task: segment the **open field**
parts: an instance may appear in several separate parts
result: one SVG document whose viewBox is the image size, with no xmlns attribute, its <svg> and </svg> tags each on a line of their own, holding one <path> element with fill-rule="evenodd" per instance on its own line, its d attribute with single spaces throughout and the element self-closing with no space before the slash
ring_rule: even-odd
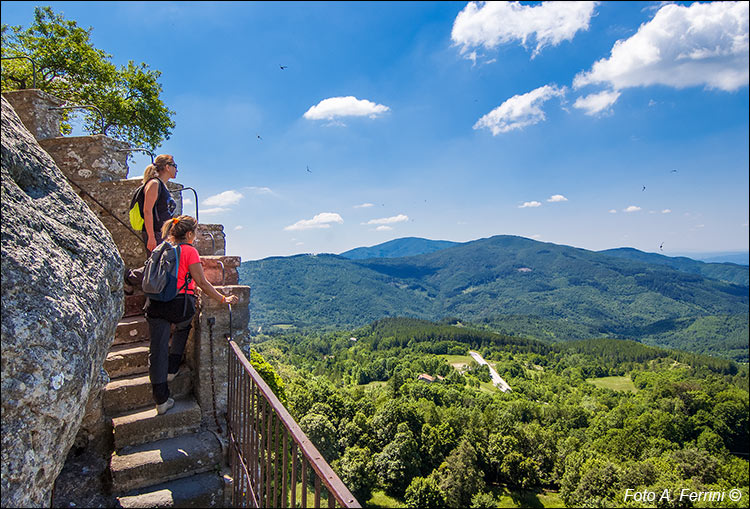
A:
<svg viewBox="0 0 750 509">
<path fill-rule="evenodd" d="M 586 380 L 587 382 L 599 387 L 606 388 L 617 391 L 633 392 L 634 394 L 637 390 L 629 376 L 610 376 L 612 377 L 591 378 Z"/>
</svg>

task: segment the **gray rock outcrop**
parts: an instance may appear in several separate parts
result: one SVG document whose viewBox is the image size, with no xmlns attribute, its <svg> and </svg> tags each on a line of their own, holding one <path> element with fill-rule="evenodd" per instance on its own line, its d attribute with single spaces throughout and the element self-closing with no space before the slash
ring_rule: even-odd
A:
<svg viewBox="0 0 750 509">
<path fill-rule="evenodd" d="M 2 507 L 50 506 L 52 488 L 83 419 L 90 392 L 102 383 L 100 373 L 123 309 L 122 274 L 123 262 L 109 232 L 72 189 L 53 161 L 26 129 L 6 99 L 2 97 L 2 259 L 1 263 L 2 363 Z"/>
</svg>

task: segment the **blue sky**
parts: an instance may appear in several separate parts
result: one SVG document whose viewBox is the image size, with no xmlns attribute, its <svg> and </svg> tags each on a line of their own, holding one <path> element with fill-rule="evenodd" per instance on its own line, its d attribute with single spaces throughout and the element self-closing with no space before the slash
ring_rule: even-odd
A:
<svg viewBox="0 0 750 509">
<path fill-rule="evenodd" d="M 180 170 L 177 182 L 198 189 L 200 222 L 224 224 L 228 253 L 248 260 L 302 253 L 335 253 L 409 236 L 462 242 L 504 233 L 594 250 L 623 247 L 667 254 L 748 250 L 748 3 L 558 2 L 392 2 L 360 3 L 338 2 L 2 2 L 2 23 L 29 27 L 35 5 L 48 6 L 92 31 L 93 45 L 111 54 L 113 63 L 142 62 L 162 72 L 163 100 L 176 113 L 174 134 L 156 152 L 173 154 Z M 139 176 L 149 161 L 139 154 L 130 164 L 130 176 Z"/>
</svg>

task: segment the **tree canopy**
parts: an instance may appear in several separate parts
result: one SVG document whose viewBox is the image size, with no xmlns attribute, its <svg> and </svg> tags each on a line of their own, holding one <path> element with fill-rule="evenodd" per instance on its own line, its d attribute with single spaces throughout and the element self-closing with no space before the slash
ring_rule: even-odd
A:
<svg viewBox="0 0 750 509">
<path fill-rule="evenodd" d="M 74 20 L 66 20 L 62 14 L 57 14 L 49 7 L 35 7 L 34 20 L 30 27 L 2 25 L 2 57 L 27 57 L 33 60 L 36 71 L 36 87 L 66 101 L 67 106 L 93 105 L 102 112 L 104 134 L 152 151 L 170 136 L 175 124 L 171 117 L 176 113 L 168 109 L 160 98 L 162 88 L 157 80 L 161 74 L 144 63 L 137 64 L 131 60 L 125 65 L 119 67 L 111 62 L 111 55 L 95 47 L 90 39 L 92 28 L 83 29 Z M 25 58 L 15 58 L 2 61 L 2 92 L 33 87 L 32 64 Z M 99 117 L 96 112 L 86 111 L 83 128 L 90 133 L 100 133 Z M 63 122 L 63 134 L 71 132 L 70 124 Z"/>
</svg>

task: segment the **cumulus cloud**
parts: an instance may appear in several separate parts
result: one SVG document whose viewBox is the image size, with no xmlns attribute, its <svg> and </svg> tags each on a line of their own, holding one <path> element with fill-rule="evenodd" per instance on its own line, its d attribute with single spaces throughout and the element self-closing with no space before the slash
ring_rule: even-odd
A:
<svg viewBox="0 0 750 509">
<path fill-rule="evenodd" d="M 390 226 L 382 225 L 380 226 L 379 226 L 374 230 L 379 231 L 390 231 L 394 229 Z"/>
<path fill-rule="evenodd" d="M 616 214 L 617 212 L 617 210 L 615 209 L 610 209 L 608 212 L 611 214 Z"/>
<path fill-rule="evenodd" d="M 267 187 L 249 186 L 242 189 L 246 190 L 254 194 L 263 195 L 275 195 L 275 194 L 271 189 Z"/>
<path fill-rule="evenodd" d="M 358 205 L 354 206 L 354 208 L 369 208 L 374 206 L 374 204 L 370 203 L 365 203 Z"/>
<path fill-rule="evenodd" d="M 243 230 L 245 228 L 241 225 L 238 225 L 234 227 L 234 230 L 237 231 Z"/>
<path fill-rule="evenodd" d="M 518 41 L 526 48 L 528 39 L 532 38 L 537 42 L 532 54 L 532 59 L 546 46 L 555 46 L 566 40 L 571 40 L 579 30 L 587 30 L 597 2 L 578 2 L 550 1 L 534 6 L 522 5 L 518 2 L 469 2 L 455 19 L 451 35 L 454 45 L 461 45 L 461 54 L 476 62 L 476 51 L 469 51 L 479 46 L 491 50 L 502 44 Z"/>
<path fill-rule="evenodd" d="M 380 224 L 378 225 L 385 224 L 390 224 L 408 221 L 409 217 L 403 214 L 398 214 L 400 215 L 390 217 L 377 219 L 373 219 L 364 224 L 369 225 Z"/>
<path fill-rule="evenodd" d="M 209 215 L 216 214 L 229 211 L 229 209 L 224 207 L 212 207 L 214 208 L 210 208 L 200 209 L 200 213 Z"/>
<path fill-rule="evenodd" d="M 627 213 L 629 213 L 636 212 L 641 210 L 641 207 L 640 207 L 632 205 L 630 207 L 629 205 L 626 209 L 622 210 Z"/>
<path fill-rule="evenodd" d="M 209 197 L 204 200 L 203 204 L 210 207 L 219 207 L 224 206 L 224 207 L 236 204 L 243 198 L 242 194 L 238 192 L 233 190 L 229 190 Z"/>
<path fill-rule="evenodd" d="M 311 219 L 301 220 L 291 225 L 285 227 L 284 230 L 289 231 L 300 230 L 317 229 L 330 228 L 331 223 L 342 223 L 344 222 L 341 216 L 336 213 L 325 212 L 316 215 Z"/>
<path fill-rule="evenodd" d="M 390 110 L 389 107 L 369 101 L 365 99 L 360 100 L 352 96 L 345 97 L 334 97 L 323 100 L 316 105 L 309 108 L 307 112 L 303 115 L 305 119 L 316 120 L 332 120 L 338 117 L 367 117 L 374 118 Z"/>
<path fill-rule="evenodd" d="M 621 94 L 619 91 L 604 91 L 597 93 L 591 94 L 584 97 L 579 97 L 573 105 L 576 108 L 584 110 L 585 114 L 591 116 L 608 111 L 613 104 L 617 101 Z"/>
<path fill-rule="evenodd" d="M 554 195 L 552 195 L 548 200 L 547 198 L 547 202 L 561 202 L 568 201 L 566 197 L 562 195 L 558 194 Z"/>
<path fill-rule="evenodd" d="M 533 208 L 538 207 L 542 205 L 540 202 L 536 201 L 531 201 L 529 202 L 525 202 L 517 208 Z"/>
<path fill-rule="evenodd" d="M 591 84 L 606 84 L 615 89 L 654 85 L 663 85 L 679 88 L 698 86 L 732 91 L 747 85 L 749 80 L 748 53 L 750 46 L 748 35 L 749 13 L 748 2 L 720 2 L 700 3 L 696 2 L 688 6 L 669 4 L 661 7 L 652 20 L 642 25 L 636 34 L 627 39 L 617 41 L 613 47 L 609 57 L 595 62 L 590 71 L 580 73 L 575 77 L 573 85 L 577 88 Z"/>
<path fill-rule="evenodd" d="M 545 102 L 553 97 L 564 96 L 565 89 L 550 85 L 545 85 L 525 94 L 512 96 L 499 106 L 479 119 L 473 127 L 474 129 L 487 128 L 495 135 L 517 129 L 521 129 L 527 126 L 537 124 L 546 118 L 540 106 Z"/>
<path fill-rule="evenodd" d="M 662 214 L 668 214 L 672 212 L 671 209 L 664 209 L 660 212 L 662 212 Z"/>
</svg>

